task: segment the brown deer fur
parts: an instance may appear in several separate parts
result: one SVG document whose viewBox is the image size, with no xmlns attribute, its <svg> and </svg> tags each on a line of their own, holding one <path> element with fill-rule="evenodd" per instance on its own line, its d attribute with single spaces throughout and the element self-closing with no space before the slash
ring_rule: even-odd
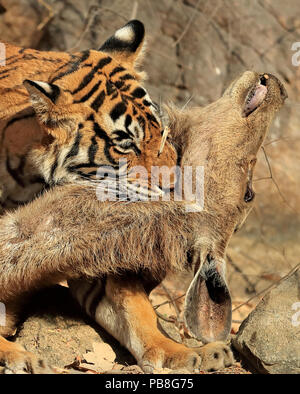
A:
<svg viewBox="0 0 300 394">
<path fill-rule="evenodd" d="M 180 165 L 200 166 L 204 164 L 205 196 L 204 209 L 200 212 L 186 212 L 187 201 L 119 203 L 98 201 L 93 187 L 70 185 L 54 188 L 31 203 L 0 219 L 0 300 L 7 306 L 7 325 L 0 330 L 3 335 L 8 335 L 15 330 L 15 315 L 18 309 L 18 301 L 33 290 L 68 278 L 76 291 L 76 287 L 92 278 L 106 278 L 105 295 L 99 302 L 105 312 L 97 320 L 134 354 L 146 372 L 158 366 L 195 368 L 200 366 L 202 360 L 201 368 L 229 365 L 232 361 L 227 347 L 219 342 L 206 345 L 200 351 L 200 359 L 195 351 L 166 339 L 157 330 L 155 316 L 144 289 L 146 281 L 160 282 L 169 271 L 179 271 L 190 269 L 197 271 L 210 259 L 223 262 L 227 245 L 234 231 L 241 225 L 252 206 L 252 201 L 246 202 L 245 195 L 249 193 L 253 195 L 251 182 L 256 156 L 275 113 L 280 109 L 286 97 L 285 90 L 279 81 L 271 75 L 246 72 L 231 85 L 220 99 L 206 107 L 182 111 L 175 109 L 169 109 L 171 135 L 180 158 Z M 1 338 L 0 345 L 0 359 L 7 365 L 20 356 L 20 350 Z M 245 106 L 254 104 L 256 87 L 266 83 L 267 94 L 251 114 L 245 114 Z M 223 360 L 213 362 L 213 353 L 219 351 Z M 185 306 L 197 311 L 197 305 Z M 121 326 L 127 333 L 120 333 Z"/>
</svg>

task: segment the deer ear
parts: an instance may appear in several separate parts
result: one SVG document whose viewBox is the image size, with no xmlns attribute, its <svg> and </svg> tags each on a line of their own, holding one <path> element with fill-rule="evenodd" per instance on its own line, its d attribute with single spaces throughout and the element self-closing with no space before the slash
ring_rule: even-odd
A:
<svg viewBox="0 0 300 394">
<path fill-rule="evenodd" d="M 132 20 L 124 26 L 115 32 L 116 33 L 112 36 L 101 46 L 100 51 L 108 53 L 112 55 L 116 59 L 132 66 L 136 65 L 135 64 L 140 58 L 144 44 L 145 29 L 143 23 L 137 20 Z"/>
<path fill-rule="evenodd" d="M 225 281 L 225 269 L 223 260 L 207 260 L 197 272 L 188 289 L 185 300 L 184 317 L 186 325 L 192 334 L 198 339 L 205 343 L 217 341 L 225 341 L 230 333 L 232 312 L 231 305 L 231 297 Z"/>
</svg>

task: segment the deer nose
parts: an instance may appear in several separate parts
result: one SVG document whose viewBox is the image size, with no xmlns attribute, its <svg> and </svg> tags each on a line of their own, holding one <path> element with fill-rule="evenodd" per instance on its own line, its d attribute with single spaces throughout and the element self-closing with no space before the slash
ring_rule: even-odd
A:
<svg viewBox="0 0 300 394">
<path fill-rule="evenodd" d="M 286 90 L 284 86 L 278 78 L 271 74 L 265 74 L 264 73 L 264 78 L 267 75 L 268 77 L 276 82 L 279 87 L 280 91 L 281 97 L 283 100 L 283 101 L 288 98 L 288 95 Z"/>
<path fill-rule="evenodd" d="M 260 84 L 264 86 L 267 86 L 267 80 L 269 79 L 269 75 L 267 74 L 265 74 L 261 76 L 260 79 Z"/>
<path fill-rule="evenodd" d="M 244 201 L 247 203 L 251 202 L 254 198 L 255 196 L 255 192 L 253 190 L 250 182 L 248 182 L 247 187 L 246 193 L 245 193 L 244 197 Z"/>
</svg>

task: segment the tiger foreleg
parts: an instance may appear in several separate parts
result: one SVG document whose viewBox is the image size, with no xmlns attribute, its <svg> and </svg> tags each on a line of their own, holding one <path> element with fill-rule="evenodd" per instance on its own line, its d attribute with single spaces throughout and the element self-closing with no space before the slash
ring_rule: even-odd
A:
<svg viewBox="0 0 300 394">
<path fill-rule="evenodd" d="M 157 317 L 145 291 L 141 279 L 123 276 L 109 276 L 101 281 L 89 282 L 78 280 L 69 283 L 72 292 L 82 306 L 91 317 L 130 351 L 144 371 L 150 373 L 155 369 L 162 368 L 179 369 L 183 368 L 192 371 L 199 369 L 218 369 L 231 364 L 231 351 L 225 344 L 220 342 L 204 346 L 199 349 L 190 349 L 165 337 L 159 330 L 157 326 Z"/>
</svg>

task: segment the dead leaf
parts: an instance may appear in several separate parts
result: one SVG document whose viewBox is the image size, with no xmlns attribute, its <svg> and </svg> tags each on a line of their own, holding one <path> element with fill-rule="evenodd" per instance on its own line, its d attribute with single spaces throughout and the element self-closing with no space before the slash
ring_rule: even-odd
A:
<svg viewBox="0 0 300 394">
<path fill-rule="evenodd" d="M 103 371 L 109 370 L 113 369 L 115 363 L 116 355 L 110 345 L 106 343 L 94 343 L 92 344 L 93 348 L 93 351 L 89 352 L 87 352 L 84 356 L 83 354 L 83 359 L 88 363 L 90 364 L 94 364 L 97 369 L 99 368 Z"/>
</svg>

